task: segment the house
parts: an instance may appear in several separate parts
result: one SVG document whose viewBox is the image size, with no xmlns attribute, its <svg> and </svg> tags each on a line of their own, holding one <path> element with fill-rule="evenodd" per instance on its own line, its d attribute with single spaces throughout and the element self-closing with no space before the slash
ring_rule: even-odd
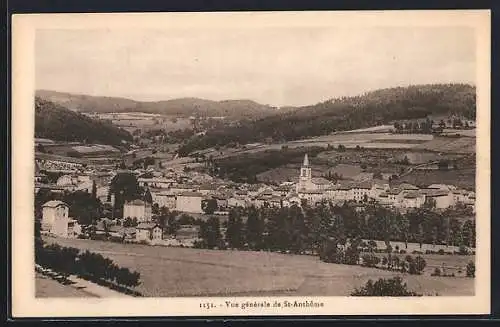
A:
<svg viewBox="0 0 500 327">
<path fill-rule="evenodd" d="M 72 191 L 82 190 L 90 192 L 92 188 L 92 181 L 88 175 L 78 175 L 74 174 L 72 175 L 64 175 L 58 178 L 56 185 L 65 189 L 65 190 Z"/>
<path fill-rule="evenodd" d="M 198 188 L 198 192 L 205 196 L 207 195 L 214 194 L 217 189 L 217 185 L 213 184 L 207 184 L 203 185 Z"/>
<path fill-rule="evenodd" d="M 403 196 L 401 203 L 401 207 L 404 208 L 420 208 L 425 202 L 425 195 L 415 191 L 407 191 Z"/>
<path fill-rule="evenodd" d="M 204 212 L 202 208 L 202 202 L 204 198 L 202 194 L 197 192 L 184 192 L 176 196 L 176 205 L 175 207 L 177 211 L 189 213 L 202 213 Z"/>
<path fill-rule="evenodd" d="M 389 190 L 390 188 L 389 184 L 384 182 L 385 181 L 375 181 L 372 186 L 369 196 L 374 199 L 380 198 L 379 197 L 379 196 Z"/>
<path fill-rule="evenodd" d="M 144 187 L 158 188 L 163 189 L 167 189 L 171 187 L 175 182 L 175 180 L 166 178 L 154 177 L 152 178 L 138 178 L 138 182 L 139 186 Z"/>
<path fill-rule="evenodd" d="M 228 200 L 227 198 L 224 194 L 220 193 L 221 194 L 216 194 L 211 197 L 217 201 L 217 207 L 223 209 L 228 207 Z"/>
<path fill-rule="evenodd" d="M 247 201 L 246 197 L 238 195 L 234 195 L 227 200 L 228 207 L 246 207 L 247 205 Z"/>
<path fill-rule="evenodd" d="M 325 196 L 324 192 L 316 190 L 312 190 L 308 191 L 303 191 L 298 193 L 298 197 L 302 200 L 306 200 L 310 205 L 313 205 L 318 202 L 319 202 L 326 197 Z"/>
<path fill-rule="evenodd" d="M 55 220 L 55 221 L 49 233 L 65 238 L 74 238 L 81 234 L 81 227 L 76 220 L 69 218 L 59 218 Z"/>
<path fill-rule="evenodd" d="M 434 200 L 436 209 L 445 209 L 455 205 L 454 197 L 452 192 L 448 190 L 449 191 L 437 189 L 424 189 L 420 191 L 425 195 L 425 197 L 426 201 L 431 199 Z"/>
<path fill-rule="evenodd" d="M 123 209 L 123 217 L 124 219 L 128 217 L 131 218 L 136 218 L 138 222 L 150 222 L 152 217 L 152 208 L 151 204 L 147 202 L 142 200 L 136 199 L 137 200 L 130 201 L 125 203 Z"/>
<path fill-rule="evenodd" d="M 60 237 L 69 238 L 73 238 L 81 233 L 81 227 L 76 220 L 72 219 L 68 216 L 69 214 L 69 208 L 67 204 L 61 201 L 56 200 L 52 200 L 45 203 L 42 207 L 42 230 L 47 231 L 51 233 Z"/>
<path fill-rule="evenodd" d="M 176 206 L 176 194 L 170 191 L 164 191 L 162 192 L 152 192 L 152 198 L 154 203 L 157 203 L 160 208 L 165 207 L 171 210 L 174 210 Z"/>
<path fill-rule="evenodd" d="M 68 220 L 69 210 L 69 206 L 65 203 L 61 201 L 56 200 L 52 200 L 47 202 L 42 205 L 42 220 L 41 229 L 44 230 L 49 231 L 52 227 L 57 219 L 62 220 Z"/>
<path fill-rule="evenodd" d="M 350 199 L 357 201 L 362 201 L 368 198 L 371 193 L 372 187 L 371 183 L 367 181 L 363 182 L 356 183 L 352 186 L 350 191 L 351 191 Z"/>
<path fill-rule="evenodd" d="M 136 241 L 147 241 L 147 242 L 151 241 L 155 241 L 162 240 L 163 238 L 163 230 L 159 224 L 148 222 L 143 222 L 138 224 L 136 228 Z"/>
<path fill-rule="evenodd" d="M 35 186 L 34 190 L 36 194 L 40 189 L 44 189 L 49 190 L 54 193 L 64 193 L 64 188 L 56 186 L 52 184 L 36 183 L 35 182 Z"/>
<path fill-rule="evenodd" d="M 41 172 L 39 165 L 35 161 L 35 182 L 38 183 L 45 182 L 47 179 L 47 175 L 42 173 Z"/>
</svg>

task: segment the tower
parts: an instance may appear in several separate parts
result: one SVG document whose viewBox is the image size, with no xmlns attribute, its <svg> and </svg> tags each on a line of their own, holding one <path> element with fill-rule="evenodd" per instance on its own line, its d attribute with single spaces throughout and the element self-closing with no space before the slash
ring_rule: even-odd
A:
<svg viewBox="0 0 500 327">
<path fill-rule="evenodd" d="M 311 185 L 312 174 L 311 173 L 311 169 L 309 166 L 309 162 L 307 152 L 304 157 L 304 160 L 300 171 L 299 182 L 297 186 L 297 191 L 307 189 L 309 185 Z"/>
</svg>

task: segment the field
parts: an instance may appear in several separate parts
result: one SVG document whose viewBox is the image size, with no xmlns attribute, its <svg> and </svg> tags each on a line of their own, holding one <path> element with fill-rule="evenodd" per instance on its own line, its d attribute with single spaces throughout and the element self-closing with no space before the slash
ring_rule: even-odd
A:
<svg viewBox="0 0 500 327">
<path fill-rule="evenodd" d="M 476 171 L 473 167 L 468 169 L 444 171 L 424 171 L 414 170 L 409 174 L 404 176 L 399 179 L 400 182 L 406 182 L 414 185 L 421 186 L 432 184 L 449 184 L 454 185 L 457 187 L 471 190 L 475 190 L 475 183 Z"/>
<path fill-rule="evenodd" d="M 279 150 L 283 147 L 293 148 L 308 147 L 322 147 L 326 148 L 329 145 L 335 147 L 342 145 L 346 148 L 351 149 L 358 147 L 374 150 L 378 149 L 390 151 L 390 150 L 427 151 L 446 153 L 465 154 L 470 154 L 475 153 L 475 137 L 449 137 L 435 136 L 427 134 L 395 134 L 384 132 L 374 133 L 353 131 L 349 131 L 301 140 L 270 144 L 255 144 L 249 145 L 239 148 L 223 148 L 217 151 L 213 149 L 209 149 L 202 151 L 207 156 L 211 155 L 215 158 L 221 158 L 241 155 L 246 153 L 250 154 L 268 150 Z"/>
<path fill-rule="evenodd" d="M 146 296 L 166 297 L 185 296 L 256 296 L 260 295 L 335 296 L 348 296 L 354 288 L 362 286 L 367 280 L 393 276 L 399 273 L 377 269 L 324 263 L 314 256 L 280 254 L 276 253 L 245 251 L 223 251 L 180 248 L 156 247 L 85 240 L 69 239 L 46 239 L 46 241 L 55 241 L 60 244 L 98 252 L 114 260 L 117 264 L 140 272 L 142 283 L 137 289 Z M 425 295 L 474 295 L 474 280 L 462 277 L 432 277 L 426 274 L 419 276 L 404 275 L 404 279 L 410 288 Z M 448 260 L 447 265 L 455 265 L 457 260 L 455 256 L 442 256 L 442 260 Z"/>
<path fill-rule="evenodd" d="M 106 119 L 111 120 L 113 124 L 127 130 L 127 131 L 132 132 L 137 129 L 145 130 L 158 129 L 164 129 L 167 131 L 172 131 L 189 128 L 193 128 L 190 119 L 156 114 L 132 112 L 125 112 L 123 113 L 104 113 L 96 115 L 100 119 Z"/>
</svg>

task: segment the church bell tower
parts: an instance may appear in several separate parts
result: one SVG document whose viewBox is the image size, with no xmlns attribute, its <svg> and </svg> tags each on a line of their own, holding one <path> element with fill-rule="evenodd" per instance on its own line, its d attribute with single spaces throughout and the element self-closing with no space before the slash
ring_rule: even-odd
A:
<svg viewBox="0 0 500 327">
<path fill-rule="evenodd" d="M 309 166 L 309 162 L 307 152 L 304 157 L 304 159 L 300 172 L 299 181 L 297 189 L 297 191 L 307 189 L 307 186 L 310 185 L 312 176 L 311 172 L 311 168 Z"/>
</svg>

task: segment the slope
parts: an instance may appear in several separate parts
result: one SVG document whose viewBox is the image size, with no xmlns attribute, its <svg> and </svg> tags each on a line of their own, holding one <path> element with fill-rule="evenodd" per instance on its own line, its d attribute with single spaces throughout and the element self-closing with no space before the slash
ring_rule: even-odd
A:
<svg viewBox="0 0 500 327">
<path fill-rule="evenodd" d="M 311 106 L 301 107 L 253 121 L 242 121 L 236 126 L 218 130 L 208 131 L 205 136 L 191 138 L 180 149 L 180 154 L 185 155 L 195 150 L 203 149 L 218 145 L 225 145 L 233 143 L 243 144 L 262 141 L 288 141 L 329 134 L 335 132 L 388 124 L 395 120 L 422 118 L 432 115 L 446 115 L 453 114 L 462 115 L 470 119 L 475 119 L 476 106 L 475 87 L 467 84 L 434 84 L 430 85 L 420 85 L 383 89 L 366 93 L 359 96 L 337 98 Z"/>
<path fill-rule="evenodd" d="M 64 107 L 42 99 L 35 96 L 35 137 L 52 139 L 60 141 L 86 141 L 90 143 L 97 143 L 113 145 L 120 145 L 124 141 L 132 141 L 132 136 L 126 131 L 118 128 L 108 123 L 92 119 L 81 114 L 71 111 Z"/>
<path fill-rule="evenodd" d="M 182 98 L 160 101 L 144 102 L 116 97 L 106 97 L 74 94 L 62 92 L 43 90 L 39 90 L 35 93 L 41 98 L 56 103 L 74 111 L 87 112 L 97 112 L 101 113 L 110 112 L 142 112 L 177 116 L 182 117 L 194 116 L 198 115 L 202 116 L 219 117 L 227 117 L 233 119 L 241 119 L 245 118 L 254 119 L 263 117 L 277 113 L 277 108 L 267 105 L 263 105 L 251 100 L 233 100 L 215 101 L 197 98 Z"/>
</svg>

